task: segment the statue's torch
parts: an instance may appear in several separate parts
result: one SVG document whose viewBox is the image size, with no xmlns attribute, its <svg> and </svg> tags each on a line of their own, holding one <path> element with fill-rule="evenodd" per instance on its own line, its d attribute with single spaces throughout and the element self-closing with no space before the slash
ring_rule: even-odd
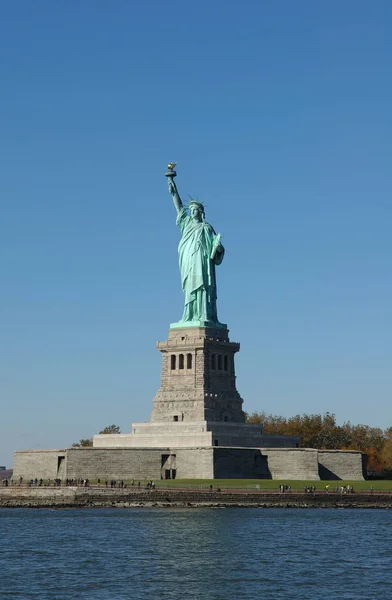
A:
<svg viewBox="0 0 392 600">
<path fill-rule="evenodd" d="M 177 175 L 176 171 L 174 169 L 177 163 L 173 162 L 169 163 L 167 168 L 168 168 L 167 172 L 165 174 L 166 177 L 171 178 L 171 181 Z"/>
</svg>

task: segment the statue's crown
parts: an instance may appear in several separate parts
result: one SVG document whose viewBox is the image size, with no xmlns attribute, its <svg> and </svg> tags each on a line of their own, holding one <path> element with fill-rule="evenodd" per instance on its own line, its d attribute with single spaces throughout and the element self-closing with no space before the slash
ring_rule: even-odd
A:
<svg viewBox="0 0 392 600">
<path fill-rule="evenodd" d="M 187 208 L 189 208 L 193 205 L 197 206 L 203 213 L 205 212 L 205 208 L 203 202 L 200 201 L 191 197 L 190 196 L 190 200 L 187 205 Z"/>
</svg>

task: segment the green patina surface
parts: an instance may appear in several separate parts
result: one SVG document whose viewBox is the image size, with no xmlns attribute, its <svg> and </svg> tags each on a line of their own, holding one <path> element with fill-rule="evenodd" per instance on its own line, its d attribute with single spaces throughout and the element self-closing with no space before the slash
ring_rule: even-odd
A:
<svg viewBox="0 0 392 600">
<path fill-rule="evenodd" d="M 227 326 L 218 321 L 217 310 L 217 300 L 216 267 L 222 263 L 225 251 L 221 241 L 221 235 L 216 233 L 211 225 L 205 221 L 204 205 L 200 202 L 193 199 L 185 208 L 180 197 L 174 179 L 175 171 L 166 174 L 168 178 L 169 191 L 172 196 L 177 213 L 176 223 L 179 227 L 181 232 L 181 238 L 178 249 L 182 288 L 184 293 L 184 308 L 181 320 L 170 325 L 171 328 L 194 327 L 205 327 L 226 328 Z"/>
</svg>

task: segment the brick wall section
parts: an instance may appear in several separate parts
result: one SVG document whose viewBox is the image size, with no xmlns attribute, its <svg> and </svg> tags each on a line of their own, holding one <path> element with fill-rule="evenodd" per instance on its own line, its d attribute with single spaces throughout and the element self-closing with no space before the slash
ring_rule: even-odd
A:
<svg viewBox="0 0 392 600">
<path fill-rule="evenodd" d="M 319 480 L 318 461 L 318 451 L 315 449 L 262 449 L 262 454 L 267 456 L 269 470 L 273 479 L 283 480 L 287 479 L 292 480 Z"/>
<path fill-rule="evenodd" d="M 176 465 L 177 471 L 176 475 L 177 479 L 214 479 L 213 453 L 214 449 L 212 448 L 182 448 L 180 449 L 172 449 L 172 451 L 176 456 Z"/>
<path fill-rule="evenodd" d="M 270 478 L 270 473 L 268 468 L 267 459 L 258 449 L 232 448 L 224 448 L 214 447 L 214 478 L 233 478 L 237 479 L 244 478 Z"/>
<path fill-rule="evenodd" d="M 327 479 L 333 475 L 333 478 L 345 480 L 359 480 L 364 479 L 362 453 L 355 451 L 323 450 L 319 450 L 318 453 L 319 471 L 321 479 Z"/>
<path fill-rule="evenodd" d="M 67 478 L 87 478 L 92 480 L 100 478 L 102 480 L 109 479 L 160 479 L 161 475 L 161 456 L 166 451 L 159 449 L 134 449 L 108 448 L 104 449 L 96 448 L 72 448 L 67 451 Z"/>
<path fill-rule="evenodd" d="M 32 450 L 15 452 L 14 459 L 13 480 L 16 481 L 22 476 L 25 482 L 33 478 L 52 479 L 58 478 L 58 461 L 59 457 L 66 457 L 67 450 L 63 450 Z M 65 472 L 63 468 L 61 472 Z"/>
<path fill-rule="evenodd" d="M 161 472 L 162 466 L 162 455 L 173 455 L 172 466 L 177 470 L 176 478 L 203 478 L 208 479 L 213 478 L 213 448 L 145 449 L 124 449 L 116 448 L 110 449 L 90 448 L 68 449 L 67 472 L 67 478 L 87 478 L 92 480 L 99 478 L 103 481 L 107 479 L 125 480 L 132 479 L 148 479 L 159 480 L 165 474 Z"/>
<path fill-rule="evenodd" d="M 321 450 L 305 448 L 293 449 L 274 449 L 270 448 L 261 450 L 268 458 L 268 465 L 272 478 L 280 480 L 288 479 L 295 480 L 317 480 L 321 479 L 326 480 L 343 479 L 355 481 L 360 481 L 364 480 L 363 464 L 363 456 L 361 452 L 355 451 Z"/>
</svg>

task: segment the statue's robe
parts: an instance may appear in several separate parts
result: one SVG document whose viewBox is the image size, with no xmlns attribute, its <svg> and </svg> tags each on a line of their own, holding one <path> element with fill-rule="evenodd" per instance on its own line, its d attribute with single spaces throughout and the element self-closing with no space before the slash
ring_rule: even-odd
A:
<svg viewBox="0 0 392 600">
<path fill-rule="evenodd" d="M 199 222 L 190 217 L 185 208 L 181 208 L 178 214 L 176 223 L 180 228 L 182 236 L 178 249 L 182 286 L 185 298 L 184 311 L 182 321 L 203 321 L 218 322 L 216 304 L 217 294 L 215 270 L 215 265 L 219 265 L 223 261 L 224 250 L 220 243 L 220 237 L 215 232 L 211 225 L 203 221 Z"/>
</svg>

